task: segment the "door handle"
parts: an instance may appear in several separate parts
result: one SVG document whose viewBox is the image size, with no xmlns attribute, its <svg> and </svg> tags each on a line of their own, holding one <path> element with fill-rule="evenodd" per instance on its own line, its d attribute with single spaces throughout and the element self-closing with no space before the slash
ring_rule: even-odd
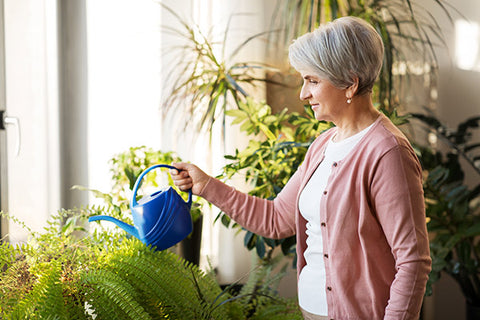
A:
<svg viewBox="0 0 480 320">
<path fill-rule="evenodd" d="M 18 156 L 20 152 L 20 144 L 21 140 L 20 129 L 20 123 L 18 118 L 16 117 L 7 116 L 4 111 L 0 111 L 0 130 L 5 130 L 7 125 L 8 126 L 12 126 L 15 128 L 17 139 L 16 138 L 15 152 L 15 156 Z"/>
</svg>

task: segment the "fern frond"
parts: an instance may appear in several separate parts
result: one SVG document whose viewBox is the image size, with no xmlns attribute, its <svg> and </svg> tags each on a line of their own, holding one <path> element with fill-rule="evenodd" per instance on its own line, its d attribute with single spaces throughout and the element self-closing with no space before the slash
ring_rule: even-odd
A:
<svg viewBox="0 0 480 320">
<path fill-rule="evenodd" d="M 91 290 L 88 291 L 87 296 L 88 303 L 93 306 L 95 314 L 101 318 L 107 317 L 118 319 L 150 320 L 151 318 L 145 311 L 143 307 L 137 302 L 135 289 L 128 283 L 124 281 L 119 275 L 107 270 L 92 270 L 84 274 L 84 280 L 86 284 L 91 286 Z M 113 317 L 112 311 L 116 311 L 120 312 Z"/>
<path fill-rule="evenodd" d="M 161 306 L 161 311 L 167 313 L 170 319 L 230 319 L 228 312 L 228 307 L 220 308 L 215 308 L 214 301 L 221 292 L 220 287 L 210 276 L 206 276 L 198 267 L 185 261 L 169 251 L 156 251 L 133 239 L 125 241 L 119 249 L 111 252 L 105 258 L 106 268 L 115 273 L 136 290 L 138 295 L 148 297 L 148 305 L 143 300 L 141 305 L 146 308 L 147 312 L 153 316 L 156 311 L 158 316 L 158 306 Z"/>
<path fill-rule="evenodd" d="M 35 278 L 30 273 L 28 269 L 28 264 L 23 260 L 19 260 L 7 269 L 2 272 L 0 279 L 0 318 L 4 319 L 24 296 L 31 291 Z"/>
<path fill-rule="evenodd" d="M 61 266 L 59 262 L 54 260 L 45 265 L 45 270 L 40 274 L 31 291 L 24 299 L 20 300 L 11 313 L 10 317 L 14 319 L 18 318 L 23 319 L 34 318 L 41 319 L 49 317 L 56 316 L 60 319 L 67 319 L 67 315 L 65 310 L 63 296 L 63 288 L 60 280 L 61 272 Z"/>
<path fill-rule="evenodd" d="M 303 320 L 303 316 L 301 312 L 295 299 L 286 300 L 280 299 L 277 303 L 273 303 L 267 304 L 261 306 L 256 310 L 255 315 L 250 318 L 253 320 L 268 320 L 272 319 L 279 320 Z"/>
<path fill-rule="evenodd" d="M 15 249 L 12 245 L 7 242 L 0 242 L 0 270 L 5 269 L 6 269 L 14 262 L 16 258 L 16 254 Z"/>
</svg>

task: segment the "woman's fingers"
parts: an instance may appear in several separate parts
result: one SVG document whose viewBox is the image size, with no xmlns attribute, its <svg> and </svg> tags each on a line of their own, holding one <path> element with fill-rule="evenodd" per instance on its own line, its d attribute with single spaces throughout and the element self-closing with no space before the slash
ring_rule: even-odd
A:
<svg viewBox="0 0 480 320">
<path fill-rule="evenodd" d="M 172 165 L 178 170 L 171 169 L 170 172 L 175 185 L 181 190 L 185 191 L 191 189 L 192 189 L 192 193 L 197 195 L 200 193 L 210 177 L 195 165 L 187 163 L 173 163 Z"/>
</svg>

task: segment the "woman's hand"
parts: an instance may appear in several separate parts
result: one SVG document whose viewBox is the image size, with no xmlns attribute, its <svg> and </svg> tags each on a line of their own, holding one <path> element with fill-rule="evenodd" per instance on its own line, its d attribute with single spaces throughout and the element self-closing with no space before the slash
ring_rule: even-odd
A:
<svg viewBox="0 0 480 320">
<path fill-rule="evenodd" d="M 170 169 L 170 173 L 174 183 L 180 190 L 185 191 L 192 189 L 192 193 L 195 195 L 199 195 L 204 188 L 211 176 L 208 175 L 196 166 L 192 164 L 186 163 L 180 162 L 171 164 L 179 170 Z"/>
</svg>

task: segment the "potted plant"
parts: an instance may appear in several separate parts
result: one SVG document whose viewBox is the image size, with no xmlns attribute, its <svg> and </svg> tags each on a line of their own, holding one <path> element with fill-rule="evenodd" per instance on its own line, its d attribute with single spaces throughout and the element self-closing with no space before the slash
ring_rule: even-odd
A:
<svg viewBox="0 0 480 320">
<path fill-rule="evenodd" d="M 227 293 L 222 291 L 212 276 L 201 271 L 195 266 L 186 262 L 168 250 L 158 251 L 146 246 L 135 238 L 126 237 L 125 233 L 97 228 L 92 234 L 78 226 L 78 222 L 100 211 L 111 215 L 111 211 L 97 207 L 72 210 L 62 210 L 50 220 L 47 228 L 41 233 L 31 232 L 29 243 L 15 246 L 5 242 L 0 244 L 0 318 L 5 319 L 186 319 L 244 319 L 242 306 Z"/>
<path fill-rule="evenodd" d="M 305 114 L 290 112 L 286 109 L 279 113 L 273 114 L 270 106 L 263 102 L 257 102 L 250 98 L 244 103 L 240 103 L 238 109 L 226 111 L 227 115 L 233 117 L 232 124 L 240 126 L 242 132 L 251 137 L 247 146 L 244 150 L 236 150 L 235 154 L 224 157 L 231 162 L 224 167 L 223 178 L 228 180 L 235 175 L 242 175 L 247 183 L 253 187 L 249 194 L 268 199 L 273 199 L 278 194 L 301 163 L 309 145 L 318 134 L 331 127 L 331 124 L 315 120 L 310 109 L 306 107 Z M 258 257 L 266 261 L 273 259 L 274 250 L 279 246 L 282 250 L 283 254 L 287 256 L 294 256 L 296 242 L 295 237 L 280 240 L 268 239 L 246 230 L 244 238 L 244 245 L 250 250 L 255 249 Z M 239 227 L 221 212 L 217 218 L 226 226 Z"/>
<path fill-rule="evenodd" d="M 142 146 L 131 147 L 127 150 L 119 153 L 110 159 L 110 171 L 113 184 L 112 189 L 108 194 L 97 190 L 76 186 L 73 188 L 92 191 L 96 197 L 104 200 L 107 206 L 113 210 L 116 219 L 131 221 L 129 205 L 135 183 L 142 172 L 153 165 L 160 164 L 172 164 L 170 163 L 182 161 L 174 152 L 165 152 Z M 201 198 L 194 196 L 192 202 L 192 206 L 190 212 L 192 218 L 193 230 L 191 234 L 178 245 L 180 255 L 189 262 L 199 265 L 202 231 L 203 216 L 202 209 L 206 202 Z M 142 179 L 142 186 L 138 194 L 142 195 L 142 190 L 148 190 L 148 188 L 159 188 L 163 177 L 163 184 L 175 188 L 174 184 L 169 175 L 160 173 L 160 170 L 154 170 Z M 185 193 L 178 193 L 185 195 Z"/>
<path fill-rule="evenodd" d="M 163 8 L 171 14 L 178 21 L 178 26 L 164 26 L 165 33 L 173 34 L 181 44 L 167 51 L 175 56 L 173 67 L 166 83 L 173 84 L 167 91 L 166 98 L 162 105 L 162 109 L 165 117 L 171 112 L 182 115 L 185 119 L 185 126 L 191 125 L 198 130 L 204 129 L 211 133 L 212 126 L 216 119 L 223 119 L 223 114 L 231 105 L 235 107 L 249 95 L 249 91 L 258 83 L 266 80 L 262 75 L 262 71 L 270 68 L 266 64 L 241 61 L 237 61 L 237 55 L 256 39 L 268 34 L 268 31 L 262 31 L 247 38 L 236 47 L 227 51 L 229 36 L 230 24 L 235 16 L 231 16 L 224 29 L 223 36 L 220 40 L 214 35 L 203 30 L 196 24 L 185 20 L 177 13 L 166 5 L 162 4 Z"/>
<path fill-rule="evenodd" d="M 429 85 L 421 84 L 429 90 L 431 86 L 435 86 L 437 66 L 436 56 L 434 50 L 437 45 L 447 46 L 436 20 L 418 1 L 410 0 L 336 0 L 332 1 L 310 0 L 288 0 L 278 2 L 272 17 L 271 29 L 276 31 L 269 34 L 270 38 L 269 54 L 276 62 L 277 67 L 288 75 L 288 62 L 285 53 L 292 40 L 307 32 L 312 31 L 322 24 L 342 16 L 355 16 L 365 19 L 375 28 L 382 38 L 385 46 L 385 52 L 384 63 L 374 91 L 374 100 L 378 103 L 380 108 L 391 113 L 396 108 L 402 106 L 404 98 L 408 95 L 410 89 L 417 86 L 414 79 L 417 75 L 431 75 L 421 79 L 430 81 Z M 450 12 L 455 9 L 444 0 L 432 0 L 444 13 L 448 21 L 452 22 Z"/>
<path fill-rule="evenodd" d="M 99 226 L 92 233 L 79 226 L 90 216 L 101 213 L 112 215 L 111 209 L 95 207 L 70 210 L 61 210 L 51 218 L 43 232 L 33 232 L 22 222 L 1 212 L 0 215 L 20 224 L 31 233 L 28 243 L 13 245 L 6 242 L 0 243 L 0 318 L 5 319 L 171 319 L 239 320 L 248 319 L 256 320 L 269 319 L 274 313 L 276 319 L 303 319 L 294 299 L 282 299 L 266 287 L 248 291 L 246 286 L 240 295 L 232 296 L 228 290 L 222 290 L 212 274 L 203 272 L 196 266 L 187 262 L 168 250 L 158 251 L 146 246 L 134 237 L 127 237 L 125 233 L 105 229 Z"/>
<path fill-rule="evenodd" d="M 431 236 L 430 245 L 432 260 L 432 269 L 427 286 L 427 295 L 432 294 L 432 286 L 440 277 L 444 273 L 453 278 L 458 284 L 462 291 L 465 298 L 467 309 L 467 319 L 480 319 L 480 246 L 478 237 L 480 232 L 480 142 L 473 140 L 475 129 L 480 127 L 480 116 L 471 117 L 460 123 L 456 129 L 450 129 L 433 116 L 421 114 L 412 114 L 413 118 L 419 121 L 424 127 L 434 145 L 417 145 L 418 154 L 427 175 L 424 184 L 424 189 L 426 201 L 427 227 Z M 467 186 L 466 175 L 474 175 L 473 184 Z"/>
</svg>

